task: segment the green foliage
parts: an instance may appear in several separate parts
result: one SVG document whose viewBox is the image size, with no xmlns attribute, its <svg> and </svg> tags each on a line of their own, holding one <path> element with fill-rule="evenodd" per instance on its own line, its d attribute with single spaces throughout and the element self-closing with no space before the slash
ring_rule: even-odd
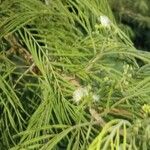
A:
<svg viewBox="0 0 150 150">
<path fill-rule="evenodd" d="M 118 26 L 109 5 L 106 0 L 84 0 L 80 1 L 64 0 L 47 1 L 33 0 L 11 0 L 13 1 L 5 0 L 1 2 L 0 11 L 2 18 L 0 22 L 0 49 L 0 108 L 1 112 L 0 117 L 0 149 L 23 150 L 56 150 L 60 149 L 71 150 L 97 150 L 114 149 L 133 150 L 149 149 L 150 145 L 150 136 L 149 115 L 145 110 L 149 104 L 150 90 L 150 52 L 137 51 L 129 37 Z M 79 99 L 78 104 L 73 96 L 76 92 Z M 84 94 L 78 92 L 76 91 L 84 91 Z M 138 59 L 142 64 L 137 63 Z"/>
</svg>

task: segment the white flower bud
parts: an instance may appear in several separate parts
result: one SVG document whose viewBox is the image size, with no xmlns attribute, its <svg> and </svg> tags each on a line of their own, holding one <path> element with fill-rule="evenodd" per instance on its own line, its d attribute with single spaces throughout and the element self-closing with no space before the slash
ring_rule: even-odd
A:
<svg viewBox="0 0 150 150">
<path fill-rule="evenodd" d="M 103 25 L 101 26 L 108 27 L 109 27 L 111 23 L 110 19 L 106 16 L 100 16 L 98 19 L 98 21 Z"/>
<path fill-rule="evenodd" d="M 131 78 L 132 76 L 132 74 L 128 74 L 128 77 Z"/>
<path fill-rule="evenodd" d="M 79 103 L 82 99 L 83 98 L 86 96 L 88 96 L 88 90 L 89 89 L 80 87 L 76 89 L 73 93 L 73 100 L 77 103 Z"/>
<path fill-rule="evenodd" d="M 100 97 L 97 95 L 95 93 L 92 97 L 94 102 L 98 102 Z"/>
</svg>

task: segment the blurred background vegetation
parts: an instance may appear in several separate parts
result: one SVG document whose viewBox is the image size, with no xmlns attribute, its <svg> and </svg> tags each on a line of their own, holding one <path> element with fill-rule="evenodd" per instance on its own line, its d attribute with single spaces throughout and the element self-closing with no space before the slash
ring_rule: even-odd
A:
<svg viewBox="0 0 150 150">
<path fill-rule="evenodd" d="M 118 0 L 120 1 L 114 0 L 109 0 L 109 2 L 116 18 L 122 29 L 129 34 L 132 40 L 135 44 L 135 46 L 139 49 L 145 50 L 149 51 L 150 49 L 150 1 L 148 0 Z"/>
</svg>

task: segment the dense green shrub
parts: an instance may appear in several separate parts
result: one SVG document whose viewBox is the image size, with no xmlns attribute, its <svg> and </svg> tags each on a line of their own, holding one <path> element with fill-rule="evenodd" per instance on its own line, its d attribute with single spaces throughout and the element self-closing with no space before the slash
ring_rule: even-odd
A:
<svg viewBox="0 0 150 150">
<path fill-rule="evenodd" d="M 118 17 L 115 18 L 111 10 L 115 4 L 110 4 L 105 0 L 74 0 L 47 0 L 43 1 L 37 0 L 2 0 L 0 8 L 0 76 L 0 149 L 5 150 L 9 149 L 14 150 L 62 150 L 106 150 L 110 149 L 137 150 L 149 150 L 150 144 L 150 69 L 150 52 L 142 51 L 136 49 L 131 39 L 133 31 L 129 29 L 119 22 Z M 130 31 L 128 36 L 126 30 Z M 114 8 L 116 12 L 121 10 L 118 10 Z"/>
</svg>

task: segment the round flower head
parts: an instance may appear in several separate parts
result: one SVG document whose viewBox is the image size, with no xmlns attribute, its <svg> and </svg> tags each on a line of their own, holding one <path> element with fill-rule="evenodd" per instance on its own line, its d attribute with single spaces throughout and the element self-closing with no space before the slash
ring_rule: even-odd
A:
<svg viewBox="0 0 150 150">
<path fill-rule="evenodd" d="M 86 96 L 88 96 L 88 89 L 86 88 L 80 87 L 76 89 L 73 93 L 73 100 L 77 103 L 79 103 L 82 99 L 83 98 Z"/>
<path fill-rule="evenodd" d="M 98 18 L 98 22 L 100 22 L 102 26 L 107 27 L 109 27 L 111 23 L 110 19 L 106 16 L 101 16 Z"/>
<path fill-rule="evenodd" d="M 150 114 L 150 105 L 146 104 L 145 103 L 142 107 L 142 109 L 146 114 Z"/>
<path fill-rule="evenodd" d="M 97 95 L 95 93 L 92 97 L 94 102 L 98 102 L 100 97 Z"/>
</svg>

